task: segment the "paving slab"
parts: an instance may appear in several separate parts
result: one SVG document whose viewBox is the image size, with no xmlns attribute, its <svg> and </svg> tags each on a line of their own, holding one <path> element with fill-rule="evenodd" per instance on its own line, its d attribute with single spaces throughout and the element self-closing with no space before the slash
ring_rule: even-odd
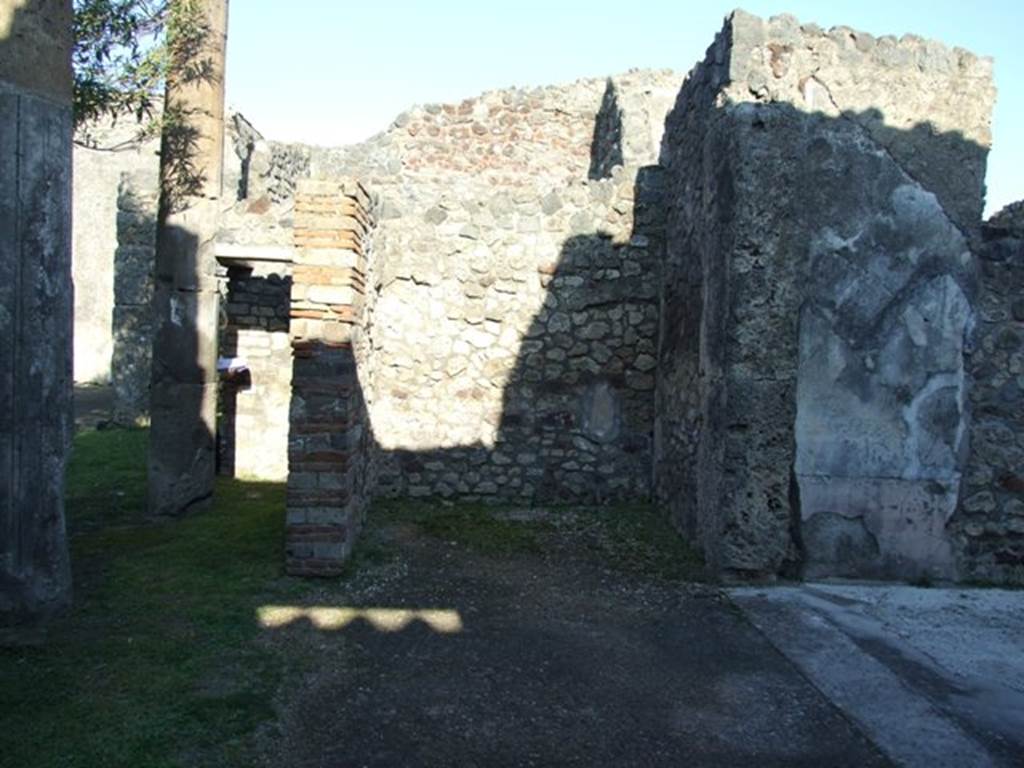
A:
<svg viewBox="0 0 1024 768">
<path fill-rule="evenodd" d="M 804 672 L 808 679 L 855 723 L 899 766 L 938 768 L 960 766 L 1024 766 L 1024 591 L 821 583 L 766 588 L 746 587 L 729 590 L 730 597 L 775 647 Z"/>
</svg>

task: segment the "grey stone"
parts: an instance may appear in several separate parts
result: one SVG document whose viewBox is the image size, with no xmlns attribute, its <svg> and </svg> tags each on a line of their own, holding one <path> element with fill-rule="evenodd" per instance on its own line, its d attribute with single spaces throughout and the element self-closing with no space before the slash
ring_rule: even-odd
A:
<svg viewBox="0 0 1024 768">
<path fill-rule="evenodd" d="M 46 620 L 68 607 L 71 597 L 71 575 L 64 515 L 65 473 L 72 428 L 71 155 L 72 119 L 69 67 L 71 2 L 45 4 L 20 4 L 6 9 L 11 25 L 0 61 L 0 238 L 0 391 L 4 405 L 0 418 L 0 627 L 27 625 Z"/>
<path fill-rule="evenodd" d="M 978 222 L 991 90 L 986 83 L 961 102 L 932 105 L 933 116 L 951 132 L 943 137 L 902 128 L 898 116 L 934 89 L 933 76 L 955 89 L 964 70 L 986 77 L 983 63 L 961 52 L 957 71 L 924 74 L 911 62 L 859 50 L 851 30 L 833 30 L 827 38 L 803 31 L 790 19 L 760 20 L 737 11 L 727 22 L 728 32 L 691 75 L 667 121 L 663 156 L 672 208 L 691 215 L 670 220 L 662 290 L 664 306 L 658 369 L 657 488 L 681 529 L 691 534 L 719 574 L 757 576 L 799 570 L 818 575 L 955 578 L 959 567 L 949 520 L 955 513 L 966 452 L 968 379 L 964 343 L 974 322 L 972 303 L 978 285 L 971 267 L 969 234 Z M 846 71 L 857 70 L 859 83 L 871 68 L 903 72 L 903 92 L 874 87 L 871 100 L 880 110 L 856 111 L 863 98 L 846 87 Z M 825 50 L 841 53 L 828 68 L 812 65 Z M 798 523 L 802 549 L 791 536 Z"/>
<path fill-rule="evenodd" d="M 541 201 L 541 209 L 545 215 L 552 215 L 563 207 L 562 201 L 557 192 L 553 191 L 543 197 Z"/>
</svg>

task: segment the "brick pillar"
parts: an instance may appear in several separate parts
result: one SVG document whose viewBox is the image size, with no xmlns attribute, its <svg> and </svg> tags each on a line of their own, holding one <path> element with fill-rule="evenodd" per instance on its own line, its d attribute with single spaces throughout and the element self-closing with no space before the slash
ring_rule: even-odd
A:
<svg viewBox="0 0 1024 768">
<path fill-rule="evenodd" d="M 366 410 L 358 378 L 354 345 L 361 330 L 367 239 L 372 226 L 366 190 L 354 180 L 317 181 L 301 181 L 296 193 L 294 238 L 296 250 L 291 293 L 290 328 L 293 362 L 289 436 L 286 541 L 286 569 L 292 575 L 337 575 L 350 553 L 368 502 L 364 488 L 367 437 Z"/>
</svg>

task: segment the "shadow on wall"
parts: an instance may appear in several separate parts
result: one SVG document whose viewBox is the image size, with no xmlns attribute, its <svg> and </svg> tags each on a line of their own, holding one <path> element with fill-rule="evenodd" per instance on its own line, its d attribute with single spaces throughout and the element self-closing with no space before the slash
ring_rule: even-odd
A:
<svg viewBox="0 0 1024 768">
<path fill-rule="evenodd" d="M 651 429 L 656 430 L 657 498 L 718 573 L 748 577 L 780 574 L 890 578 L 957 578 L 977 549 L 999 548 L 1001 562 L 1021 563 L 1023 538 L 1007 522 L 1008 510 L 970 510 L 960 500 L 985 489 L 985 467 L 967 471 L 970 441 L 994 426 L 971 418 L 972 372 L 982 372 L 991 349 L 974 345 L 979 267 L 973 254 L 984 147 L 924 123 L 894 136 L 879 109 L 830 117 L 781 104 L 743 104 L 707 110 L 702 127 L 684 124 L 666 143 L 667 249 L 662 280 L 657 402 L 644 396 L 647 381 L 635 372 L 641 349 L 620 317 L 649 307 L 642 281 L 602 278 L 623 265 L 623 248 L 598 235 L 577 235 L 566 242 L 547 288 L 548 299 L 526 334 L 507 384 L 496 443 L 385 455 L 380 488 L 405 486 L 405 493 L 491 497 L 500 488 L 516 488 L 524 502 L 599 501 L 645 494 Z M 908 157 L 946 167 L 961 183 L 931 186 L 907 169 Z M 463 397 L 477 397 L 476 384 L 467 379 Z M 442 484 L 420 481 L 441 472 Z M 1023 456 L 1020 442 L 1005 449 Z"/>
<path fill-rule="evenodd" d="M 114 254 L 114 302 L 112 317 L 113 352 L 111 362 L 111 379 L 114 391 L 113 418 L 116 423 L 129 426 L 148 422 L 149 392 L 154 323 L 153 306 L 153 269 L 155 254 L 157 200 L 152 190 L 144 192 L 130 174 L 123 174 L 118 190 L 117 213 L 117 247 Z"/>
<path fill-rule="evenodd" d="M 540 503 L 641 498 L 654 494 L 688 538 L 701 547 L 715 572 L 750 577 L 787 573 L 813 576 L 956 577 L 967 532 L 960 498 L 977 481 L 966 475 L 970 425 L 969 367 L 987 352 L 971 347 L 978 269 L 971 253 L 980 210 L 984 147 L 925 123 L 901 132 L 887 126 L 882 111 L 806 112 L 780 102 L 716 103 L 714 89 L 699 75 L 689 79 L 669 120 L 660 166 L 642 169 L 636 180 L 633 231 L 622 241 L 576 227 L 563 243 L 557 264 L 542 273 L 544 305 L 515 341 L 514 357 L 490 359 L 484 376 L 466 374 L 449 410 L 460 414 L 459 401 L 483 400 L 490 380 L 504 380 L 501 411 L 493 416 L 494 444 L 477 441 L 436 449 L 399 450 L 374 441 L 356 370 L 362 359 L 350 350 L 322 369 L 314 396 L 333 399 L 326 410 L 353 428 L 326 445 L 315 472 L 336 471 L 344 488 L 306 487 L 302 499 L 348 504 L 357 486 L 392 495 L 466 497 Z M 591 173 L 606 174 L 621 148 L 621 111 L 611 85 L 599 111 L 591 153 Z M 469 322 L 468 354 L 475 355 L 501 339 L 501 299 Z M 458 349 L 444 358 L 445 374 L 456 380 L 465 368 Z M 587 190 L 601 195 L 600 180 Z"/>
<path fill-rule="evenodd" d="M 604 234 L 570 235 L 562 245 L 558 261 L 537 273 L 544 292 L 543 306 L 522 335 L 512 340 L 510 358 L 494 357 L 482 367 L 487 380 L 504 380 L 502 406 L 494 421 L 494 442 L 426 450 L 376 450 L 381 471 L 376 484 L 383 495 L 487 498 L 538 504 L 566 502 L 599 503 L 650 498 L 657 327 L 657 271 L 663 244 L 660 168 L 639 168 L 634 189 L 634 229 L 621 243 Z M 513 314 L 514 295 L 494 291 L 462 354 L 457 351 L 446 359 L 447 373 L 459 377 L 468 366 L 468 357 L 501 342 L 500 320 Z M 464 384 L 455 394 L 457 401 L 485 400 L 488 384 L 466 373 Z M 454 402 L 452 414 L 474 410 Z"/>
<path fill-rule="evenodd" d="M 596 116 L 591 147 L 591 159 L 588 179 L 595 180 L 609 178 L 614 167 L 624 165 L 623 146 L 623 114 L 619 104 L 617 89 L 614 82 L 609 77 L 601 104 Z"/>
<path fill-rule="evenodd" d="M 210 500 L 211 489 L 208 478 L 213 478 L 216 452 L 215 436 L 206 425 L 215 423 L 215 413 L 205 412 L 216 402 L 203 394 L 207 387 L 216 386 L 215 371 L 206 371 L 201 362 L 210 356 L 205 344 L 217 343 L 209 330 L 217 328 L 217 301 L 209 301 L 201 287 L 211 278 L 200 273 L 198 235 L 180 226 L 166 225 L 158 230 L 158 237 L 168 241 L 158 246 L 154 281 L 153 318 L 166 318 L 166 322 L 157 322 L 153 337 L 150 397 L 151 421 L 148 458 L 148 506 L 150 514 L 180 515 L 202 507 Z"/>
<path fill-rule="evenodd" d="M 701 547 L 714 571 L 744 578 L 788 573 L 808 577 L 955 578 L 962 569 L 964 519 L 958 501 L 973 481 L 966 477 L 970 423 L 970 364 L 986 351 L 971 347 L 978 291 L 977 264 L 971 253 L 979 224 L 985 149 L 954 132 L 941 133 L 928 123 L 897 133 L 877 109 L 831 116 L 781 103 L 700 104 L 710 93 L 699 77 L 689 80 L 668 123 L 661 162 L 667 167 L 667 235 L 658 372 L 657 495 L 681 530 Z"/>
</svg>

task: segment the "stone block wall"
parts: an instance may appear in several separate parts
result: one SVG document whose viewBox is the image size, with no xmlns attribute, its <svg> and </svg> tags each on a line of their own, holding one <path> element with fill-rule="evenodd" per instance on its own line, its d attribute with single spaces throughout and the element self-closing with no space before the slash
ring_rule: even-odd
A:
<svg viewBox="0 0 1024 768">
<path fill-rule="evenodd" d="M 963 501 L 955 522 L 961 578 L 1007 584 L 1024 585 L 1024 204 L 1018 203 L 992 218 L 984 230 L 985 240 L 980 250 L 981 282 L 976 328 L 967 366 L 972 380 L 970 403 L 973 418 L 970 431 L 971 452 L 963 490 Z"/>
<path fill-rule="evenodd" d="M 643 498 L 650 494 L 658 266 L 660 258 L 659 175 L 654 168 L 662 121 L 681 78 L 670 72 L 635 72 L 615 78 L 544 89 L 491 92 L 459 104 L 418 107 L 399 117 L 387 134 L 364 146 L 310 154 L 311 174 L 349 173 L 368 181 L 379 200 L 379 226 L 375 239 L 376 271 L 369 365 L 375 386 L 369 406 L 378 452 L 380 494 L 541 501 Z M 612 143 L 621 147 L 622 164 L 607 166 L 598 179 L 589 178 L 593 156 Z M 613 120 L 596 121 L 599 110 L 614 99 Z"/>
<path fill-rule="evenodd" d="M 130 309 L 140 297 L 126 281 L 117 281 L 126 261 L 141 265 L 141 252 L 121 249 L 153 248 L 158 192 L 159 139 L 138 141 L 139 126 L 131 118 L 114 124 L 89 126 L 80 132 L 74 151 L 73 261 L 75 289 L 75 382 L 113 383 L 120 397 L 125 394 L 120 415 L 132 420 L 145 412 L 145 395 L 148 388 L 148 368 L 138 384 L 123 380 L 118 387 L 119 367 L 137 362 L 133 355 L 125 359 L 125 341 L 136 337 L 139 320 Z M 148 262 L 151 268 L 153 256 L 151 251 Z"/>
<path fill-rule="evenodd" d="M 266 481 L 285 481 L 288 473 L 287 453 L 288 415 L 291 392 L 291 346 L 289 338 L 289 322 L 291 283 L 291 250 L 252 247 L 232 254 L 232 258 L 222 259 L 221 305 L 219 354 L 223 358 L 235 358 L 246 372 L 221 380 L 218 426 L 218 472 L 239 478 Z"/>
<path fill-rule="evenodd" d="M 269 143 L 239 117 L 229 128 L 242 169 L 226 178 L 248 196 L 223 214 L 218 243 L 236 250 L 277 244 L 293 228 L 293 191 L 300 178 L 352 176 L 368 182 L 378 195 L 377 277 L 367 286 L 374 308 L 363 336 L 368 360 L 359 373 L 378 384 L 366 397 L 375 429 L 381 493 L 548 501 L 577 499 L 606 500 L 649 496 L 660 241 L 659 173 L 654 169 L 663 121 L 682 77 L 671 72 L 636 71 L 609 79 L 584 80 L 567 86 L 490 92 L 458 104 L 420 106 L 399 117 L 386 133 L 353 148 L 326 149 Z M 253 430 L 234 429 L 236 451 L 266 432 L 253 414 Z M 254 328 L 244 343 L 263 344 Z M 249 393 L 236 391 L 235 409 Z"/>
<path fill-rule="evenodd" d="M 151 319 L 141 317 L 143 293 L 151 290 L 152 255 L 143 250 L 154 247 L 159 186 L 159 138 L 145 138 L 133 115 L 78 128 L 74 150 L 73 207 L 73 274 L 75 286 L 75 382 L 112 383 L 115 391 L 115 420 L 132 424 L 148 415 L 149 362 L 146 337 Z M 224 198 L 231 204 L 237 199 L 253 148 L 252 128 L 240 115 L 226 121 Z"/>
<path fill-rule="evenodd" d="M 362 331 L 367 258 L 372 227 L 370 198 L 356 181 L 305 181 L 299 182 L 295 204 L 295 259 L 291 285 L 290 329 L 293 364 L 289 420 L 286 537 L 286 571 L 296 575 L 333 575 L 339 572 L 352 547 L 362 523 L 372 487 L 372 441 L 358 371 Z"/>
<path fill-rule="evenodd" d="M 747 576 L 799 571 L 808 576 L 953 577 L 957 573 L 953 537 L 947 525 L 955 512 L 966 458 L 967 388 L 963 344 L 971 326 L 976 280 L 970 245 L 979 219 L 992 98 L 990 62 L 916 38 L 872 38 L 842 27 L 826 31 L 785 16 L 763 21 L 736 11 L 683 88 L 667 125 L 662 157 L 668 177 L 668 219 L 658 403 L 658 493 L 682 529 L 699 542 L 717 573 Z"/>
<path fill-rule="evenodd" d="M 719 575 L 1019 579 L 1017 405 L 1016 224 L 979 234 L 993 88 L 990 61 L 913 36 L 876 38 L 841 26 L 827 31 L 783 15 L 766 21 L 737 11 L 692 73 L 639 71 L 555 87 L 495 91 L 455 104 L 415 106 L 366 143 L 330 149 L 269 142 L 238 116 L 230 129 L 238 166 L 225 177 L 242 199 L 223 212 L 218 240 L 224 253 L 222 355 L 246 357 L 252 381 L 222 389 L 222 451 L 235 474 L 272 479 L 288 474 L 288 568 L 292 573 L 334 574 L 351 547 L 370 496 L 454 497 L 523 503 L 596 502 L 655 497 Z M 254 254 L 268 248 L 293 248 L 294 265 L 262 263 Z"/>
<path fill-rule="evenodd" d="M 152 305 L 158 191 L 155 187 L 155 178 L 148 171 L 134 174 L 123 173 L 118 189 L 117 206 L 117 246 L 113 256 L 113 306 L 110 318 L 110 330 L 113 342 L 109 373 L 113 391 L 113 417 L 115 422 L 126 425 L 143 423 L 148 419 L 149 404 L 148 400 L 154 319 Z M 93 257 L 76 261 L 79 269 L 88 267 Z M 105 302 L 100 299 L 99 306 L 106 308 Z"/>
<path fill-rule="evenodd" d="M 378 297 L 373 319 L 371 364 L 376 384 L 371 416 L 381 453 L 381 493 L 537 500 L 637 498 L 648 495 L 654 352 L 657 323 L 656 288 L 659 235 L 634 231 L 635 175 L 623 172 L 615 179 L 569 186 L 539 185 L 512 194 L 466 185 L 436 189 L 421 211 L 382 223 L 379 241 Z"/>
</svg>

